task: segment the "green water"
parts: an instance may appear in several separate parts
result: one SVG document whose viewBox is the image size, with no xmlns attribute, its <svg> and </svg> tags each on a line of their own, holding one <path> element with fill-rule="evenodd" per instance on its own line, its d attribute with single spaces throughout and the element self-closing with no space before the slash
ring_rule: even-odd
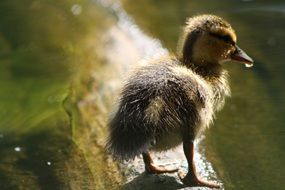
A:
<svg viewBox="0 0 285 190">
<path fill-rule="evenodd" d="M 115 67 L 106 60 L 107 48 L 103 37 L 117 21 L 116 14 L 96 1 L 80 0 L 61 1 L 33 0 L 1 0 L 0 5 L 0 152 L 0 189 L 113 189 L 120 180 L 116 172 L 116 168 L 106 157 L 102 146 L 105 135 L 105 121 L 111 105 L 107 83 L 120 70 L 120 66 Z M 250 70 L 241 65 L 228 63 L 226 66 L 231 75 L 232 98 L 228 100 L 224 110 L 218 114 L 215 124 L 207 133 L 206 143 L 207 157 L 212 163 L 215 170 L 227 189 L 283 189 L 285 185 L 284 179 L 285 171 L 283 164 L 285 159 L 284 125 L 285 69 L 282 57 L 285 52 L 285 5 L 283 1 L 253 1 L 224 0 L 220 1 L 204 0 L 200 1 L 182 0 L 178 1 L 166 0 L 139 0 L 134 3 L 130 0 L 122 0 L 123 7 L 145 33 L 160 40 L 169 51 L 175 52 L 177 41 L 186 17 L 202 13 L 212 13 L 223 17 L 231 23 L 237 32 L 239 45 L 255 60 L 255 66 Z M 112 39 L 107 43 L 112 46 Z"/>
<path fill-rule="evenodd" d="M 83 0 L 79 1 L 75 0 L 65 1 L 1 0 L 0 5 L 0 132 L 0 189 L 80 189 L 96 189 L 105 187 L 111 189 L 111 184 L 119 180 L 114 177 L 112 180 L 102 165 L 105 158 L 101 148 L 96 147 L 96 141 L 89 142 L 90 149 L 84 149 L 87 143 L 85 130 L 81 113 L 78 109 L 78 103 L 87 91 L 90 78 L 90 65 L 98 66 L 101 62 L 96 54 L 98 48 L 93 45 L 99 42 L 99 38 L 112 19 L 105 16 L 106 12 L 92 2 Z"/>
</svg>

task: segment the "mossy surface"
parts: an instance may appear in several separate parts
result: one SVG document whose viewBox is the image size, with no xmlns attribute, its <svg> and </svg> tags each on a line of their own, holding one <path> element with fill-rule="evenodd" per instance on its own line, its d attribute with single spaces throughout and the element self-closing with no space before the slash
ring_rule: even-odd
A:
<svg viewBox="0 0 285 190">
<path fill-rule="evenodd" d="M 0 118 L 0 150 L 1 154 L 0 165 L 0 189 L 112 189 L 118 186 L 118 182 L 122 180 L 115 164 L 106 155 L 101 141 L 105 136 L 106 132 L 104 120 L 107 116 L 106 106 L 98 107 L 95 100 L 88 102 L 86 107 L 81 105 L 89 94 L 93 93 L 98 94 L 96 85 L 103 81 L 91 81 L 92 76 L 105 62 L 96 56 L 102 54 L 100 40 L 101 36 L 111 25 L 115 19 L 111 14 L 106 12 L 95 3 L 88 1 L 35 1 L 27 0 L 23 1 L 3 0 L 0 4 L 0 100 Z"/>
</svg>

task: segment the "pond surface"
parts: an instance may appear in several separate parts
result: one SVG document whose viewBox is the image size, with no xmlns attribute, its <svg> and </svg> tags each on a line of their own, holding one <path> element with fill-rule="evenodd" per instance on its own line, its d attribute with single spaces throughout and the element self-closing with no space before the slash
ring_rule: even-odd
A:
<svg viewBox="0 0 285 190">
<path fill-rule="evenodd" d="M 119 13 L 115 11 L 116 2 L 110 10 L 110 1 L 81 0 L 62 1 L 2 0 L 0 4 L 0 122 L 0 189 L 111 189 L 117 187 L 122 180 L 115 166 L 104 153 L 103 147 L 106 130 L 106 119 L 117 87 L 128 66 L 147 54 L 146 46 L 143 53 L 133 49 L 132 43 L 125 39 L 124 31 L 118 31 Z M 285 145 L 284 115 L 285 111 L 285 65 L 283 59 L 285 52 L 285 3 L 281 0 L 268 1 L 262 0 L 223 0 L 219 1 L 207 0 L 196 1 L 186 0 L 137 0 L 135 4 L 130 0 L 122 0 L 123 7 L 142 31 L 157 40 L 152 47 L 160 43 L 171 52 L 175 52 L 177 41 L 186 18 L 193 15 L 204 13 L 217 14 L 230 22 L 238 34 L 238 43 L 255 61 L 254 67 L 250 69 L 238 64 L 228 63 L 224 66 L 230 71 L 232 95 L 222 112 L 218 114 L 214 125 L 206 133 L 205 147 L 207 159 L 211 162 L 218 177 L 224 184 L 225 189 L 283 189 L 285 185 L 284 177 Z M 125 47 L 128 53 L 115 49 Z M 159 46 L 162 54 L 168 52 Z M 123 61 L 126 65 L 117 65 Z"/>
<path fill-rule="evenodd" d="M 99 68 L 104 61 L 98 56 L 100 38 L 108 25 L 112 23 L 113 16 L 107 17 L 108 13 L 91 1 L 39 1 L 27 0 L 23 1 L 11 0 L 2 0 L 0 4 L 0 106 L 0 155 L 0 189 L 97 189 L 101 188 L 112 189 L 112 185 L 120 180 L 115 173 L 111 161 L 107 161 L 98 137 L 101 133 L 99 122 L 102 118 L 103 110 L 92 104 L 100 114 L 92 111 L 95 132 L 90 133 L 91 127 L 87 123 L 89 111 L 84 106 L 82 101 L 88 92 L 93 79 L 90 70 Z M 93 138 L 86 138 L 89 134 L 93 134 Z M 90 148 L 86 148 L 87 144 Z"/>
</svg>

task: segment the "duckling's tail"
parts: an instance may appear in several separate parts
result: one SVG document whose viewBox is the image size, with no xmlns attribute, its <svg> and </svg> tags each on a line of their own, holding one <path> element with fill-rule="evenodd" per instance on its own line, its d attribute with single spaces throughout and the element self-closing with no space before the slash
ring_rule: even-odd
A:
<svg viewBox="0 0 285 190">
<path fill-rule="evenodd" d="M 151 128 L 147 123 L 141 122 L 142 117 L 138 119 L 139 115 L 133 115 L 132 119 L 123 119 L 121 114 L 117 113 L 115 117 L 113 118 L 109 124 L 109 136 L 106 148 L 108 152 L 112 154 L 115 159 L 124 160 L 128 160 L 133 158 L 139 155 L 144 152 L 150 148 L 151 144 L 154 140 L 154 132 L 150 130 L 146 130 Z"/>
</svg>

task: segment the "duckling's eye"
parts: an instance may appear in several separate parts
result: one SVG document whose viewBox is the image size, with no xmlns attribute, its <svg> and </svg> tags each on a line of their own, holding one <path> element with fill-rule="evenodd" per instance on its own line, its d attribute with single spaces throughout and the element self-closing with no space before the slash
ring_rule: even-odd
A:
<svg viewBox="0 0 285 190">
<path fill-rule="evenodd" d="M 226 43 L 230 43 L 231 45 L 235 45 L 235 42 L 232 40 L 231 36 L 227 35 L 223 35 L 215 33 L 209 33 L 210 35 L 221 40 L 225 41 Z"/>
</svg>

